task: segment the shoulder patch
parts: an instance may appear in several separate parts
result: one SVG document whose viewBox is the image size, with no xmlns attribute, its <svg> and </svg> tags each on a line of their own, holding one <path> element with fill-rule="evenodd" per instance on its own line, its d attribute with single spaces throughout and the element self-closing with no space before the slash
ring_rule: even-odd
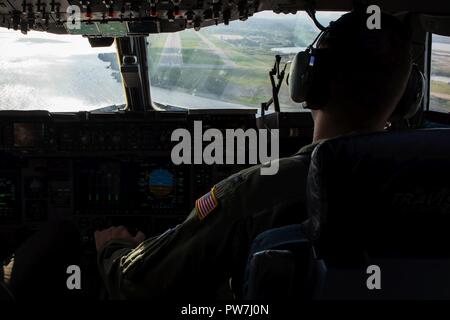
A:
<svg viewBox="0 0 450 320">
<path fill-rule="evenodd" d="M 215 193 L 215 187 L 213 187 L 210 192 L 209 192 L 197 200 L 196 199 L 195 206 L 196 212 L 200 220 L 203 220 L 207 216 L 217 207 L 218 203 Z"/>
</svg>

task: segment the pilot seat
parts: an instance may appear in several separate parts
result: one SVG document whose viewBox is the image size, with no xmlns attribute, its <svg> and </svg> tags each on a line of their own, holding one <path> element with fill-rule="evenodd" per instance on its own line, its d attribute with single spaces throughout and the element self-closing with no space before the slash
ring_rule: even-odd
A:
<svg viewBox="0 0 450 320">
<path fill-rule="evenodd" d="M 355 299 L 450 299 L 450 129 L 432 129 L 341 137 L 323 142 L 317 146 L 312 155 L 307 184 L 307 204 L 309 219 L 301 225 L 285 227 L 283 240 L 274 236 L 274 230 L 267 231 L 255 240 L 256 244 L 263 241 L 267 246 L 254 245 L 247 268 L 247 281 L 244 290 L 246 299 L 263 299 L 274 296 L 279 299 L 300 298 L 299 293 L 308 299 L 330 300 Z"/>
</svg>

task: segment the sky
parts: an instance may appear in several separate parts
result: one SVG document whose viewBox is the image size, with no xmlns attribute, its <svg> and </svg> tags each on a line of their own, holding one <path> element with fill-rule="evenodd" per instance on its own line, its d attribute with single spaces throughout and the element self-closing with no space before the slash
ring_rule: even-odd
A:
<svg viewBox="0 0 450 320">
<path fill-rule="evenodd" d="M 2 44 L 2 50 L 0 50 L 0 59 L 4 58 L 19 57 L 43 56 L 50 57 L 67 57 L 72 55 L 89 54 L 95 54 L 103 52 L 115 52 L 114 46 L 103 48 L 91 48 L 87 38 L 77 35 L 59 35 L 42 32 L 32 31 L 25 35 L 19 31 L 9 30 L 0 27 L 0 40 Z"/>
</svg>

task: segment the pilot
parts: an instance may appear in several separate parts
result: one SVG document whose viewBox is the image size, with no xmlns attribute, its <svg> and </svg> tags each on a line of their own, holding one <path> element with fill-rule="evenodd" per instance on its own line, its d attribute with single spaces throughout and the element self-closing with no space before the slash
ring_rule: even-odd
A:
<svg viewBox="0 0 450 320">
<path fill-rule="evenodd" d="M 366 23 L 368 16 L 351 11 L 334 22 L 320 40 L 318 46 L 329 50 L 328 79 L 321 84 L 321 90 L 326 99 L 320 103 L 308 102 L 313 111 L 314 128 L 313 143 L 304 147 L 294 156 L 279 160 L 279 171 L 275 176 L 261 175 L 259 166 L 250 168 L 233 175 L 214 186 L 211 191 L 196 201 L 195 207 L 184 222 L 160 235 L 145 240 L 142 232 L 132 237 L 125 227 L 114 227 L 95 233 L 99 270 L 111 299 L 143 298 L 148 299 L 171 298 L 209 299 L 218 297 L 231 298 L 225 289 L 232 287 L 233 297 L 242 298 L 241 287 L 246 261 L 252 241 L 259 234 L 269 229 L 291 224 L 301 223 L 307 219 L 305 204 L 306 181 L 310 156 L 315 147 L 320 141 L 344 135 L 383 131 L 405 90 L 412 69 L 411 40 L 405 26 L 397 19 L 387 14 L 381 14 L 381 30 L 369 30 Z"/>
</svg>

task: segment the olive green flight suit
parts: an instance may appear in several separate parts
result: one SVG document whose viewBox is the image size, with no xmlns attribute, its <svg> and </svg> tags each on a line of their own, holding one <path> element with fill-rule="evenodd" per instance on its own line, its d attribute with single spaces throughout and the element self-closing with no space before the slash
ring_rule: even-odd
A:
<svg viewBox="0 0 450 320">
<path fill-rule="evenodd" d="M 98 254 L 98 266 L 111 299 L 215 299 L 222 296 L 216 296 L 217 291 L 232 279 L 233 293 L 239 298 L 249 249 L 254 238 L 260 233 L 269 229 L 291 224 L 301 223 L 307 218 L 305 192 L 310 156 L 317 142 L 301 149 L 295 156 L 279 160 L 279 172 L 274 175 L 261 175 L 259 166 L 252 167 L 235 174 L 215 185 L 214 194 L 218 205 L 203 219 L 199 218 L 198 211 L 195 207 L 183 223 L 158 236 L 146 240 L 135 248 L 129 243 L 119 240 L 110 240 Z"/>
</svg>

